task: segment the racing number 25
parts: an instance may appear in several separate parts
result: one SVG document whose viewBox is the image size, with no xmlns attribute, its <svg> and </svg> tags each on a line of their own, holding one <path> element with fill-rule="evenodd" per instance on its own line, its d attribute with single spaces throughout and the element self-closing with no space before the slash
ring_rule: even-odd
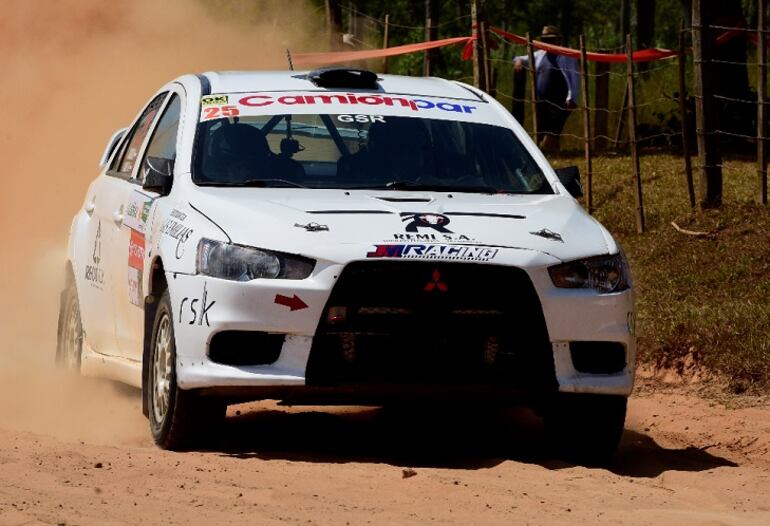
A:
<svg viewBox="0 0 770 526">
<path fill-rule="evenodd" d="M 239 109 L 235 106 L 227 106 L 217 107 L 219 106 L 205 107 L 203 108 L 204 116 L 205 120 L 218 118 L 223 117 L 234 117 L 239 116 Z"/>
</svg>

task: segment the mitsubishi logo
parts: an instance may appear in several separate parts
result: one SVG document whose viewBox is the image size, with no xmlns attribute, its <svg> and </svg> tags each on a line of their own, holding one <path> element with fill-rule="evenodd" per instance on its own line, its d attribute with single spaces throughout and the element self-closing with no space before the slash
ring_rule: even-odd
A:
<svg viewBox="0 0 770 526">
<path fill-rule="evenodd" d="M 431 292 L 435 290 L 442 292 L 448 292 L 448 287 L 445 282 L 441 281 L 441 277 L 439 272 L 437 269 L 433 271 L 432 280 L 425 285 L 424 290 L 426 292 Z"/>
</svg>

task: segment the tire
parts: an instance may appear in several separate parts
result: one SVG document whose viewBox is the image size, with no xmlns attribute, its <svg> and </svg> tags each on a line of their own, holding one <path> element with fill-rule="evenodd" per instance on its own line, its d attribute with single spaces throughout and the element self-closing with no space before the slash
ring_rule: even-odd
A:
<svg viewBox="0 0 770 526">
<path fill-rule="evenodd" d="M 584 394 L 560 394 L 544 414 L 544 425 L 547 440 L 554 452 L 565 460 L 586 465 L 601 465 L 608 462 L 616 450 L 623 433 L 627 406 L 627 398 L 623 396 Z"/>
<path fill-rule="evenodd" d="M 83 331 L 78 298 L 74 280 L 70 280 L 61 297 L 57 337 L 56 363 L 59 367 L 79 374 L 82 362 L 83 340 Z"/>
<path fill-rule="evenodd" d="M 215 430 L 225 417 L 226 405 L 218 399 L 202 397 L 198 391 L 179 389 L 176 379 L 176 351 L 172 312 L 169 294 L 167 289 L 163 294 L 158 305 L 153 326 L 149 357 L 149 372 L 146 393 L 151 434 L 156 444 L 163 449 L 176 450 L 183 450 L 206 445 L 207 440 L 211 438 Z"/>
</svg>

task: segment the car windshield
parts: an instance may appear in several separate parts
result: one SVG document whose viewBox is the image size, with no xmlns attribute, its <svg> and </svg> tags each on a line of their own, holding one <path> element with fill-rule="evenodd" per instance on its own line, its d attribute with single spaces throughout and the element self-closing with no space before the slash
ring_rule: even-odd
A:
<svg viewBox="0 0 770 526">
<path fill-rule="evenodd" d="M 298 113 L 214 118 L 200 123 L 193 179 L 198 185 L 413 190 L 502 193 L 553 193 L 539 167 L 510 129 L 502 126 L 464 121 L 385 115 L 357 114 L 299 114 Z"/>
</svg>

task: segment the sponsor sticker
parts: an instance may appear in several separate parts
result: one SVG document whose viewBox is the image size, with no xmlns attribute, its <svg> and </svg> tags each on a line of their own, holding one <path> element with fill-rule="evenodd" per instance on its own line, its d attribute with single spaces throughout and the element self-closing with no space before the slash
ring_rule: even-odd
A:
<svg viewBox="0 0 770 526">
<path fill-rule="evenodd" d="M 128 267 L 128 291 L 129 301 L 134 305 L 141 306 L 143 298 L 142 287 L 143 272 L 137 268 Z"/>
<path fill-rule="evenodd" d="M 438 244 L 374 244 L 374 249 L 366 254 L 366 258 L 389 258 L 412 259 L 430 259 L 476 261 L 489 261 L 495 258 L 500 249 L 485 247 Z"/>
<path fill-rule="evenodd" d="M 145 246 L 145 235 L 134 230 L 131 230 L 128 253 L 128 290 L 129 300 L 133 305 L 141 306 L 143 302 L 143 277 Z"/>
<path fill-rule="evenodd" d="M 100 264 L 102 259 L 101 250 L 101 222 L 99 222 L 97 227 L 91 259 L 91 264 L 86 265 L 84 278 L 92 286 L 102 291 L 105 278 L 104 271 Z"/>
<path fill-rule="evenodd" d="M 228 104 L 229 100 L 228 95 L 209 95 L 201 98 L 201 106 L 223 105 Z"/>
<path fill-rule="evenodd" d="M 147 222 L 149 218 L 151 208 L 155 198 L 138 191 L 134 191 L 130 195 L 127 203 L 125 207 L 124 218 L 124 224 L 133 230 L 141 233 L 145 233 Z"/>
<path fill-rule="evenodd" d="M 129 267 L 131 267 L 142 271 L 144 267 L 145 239 L 144 235 L 132 229 L 129 243 L 128 260 Z"/>
</svg>

